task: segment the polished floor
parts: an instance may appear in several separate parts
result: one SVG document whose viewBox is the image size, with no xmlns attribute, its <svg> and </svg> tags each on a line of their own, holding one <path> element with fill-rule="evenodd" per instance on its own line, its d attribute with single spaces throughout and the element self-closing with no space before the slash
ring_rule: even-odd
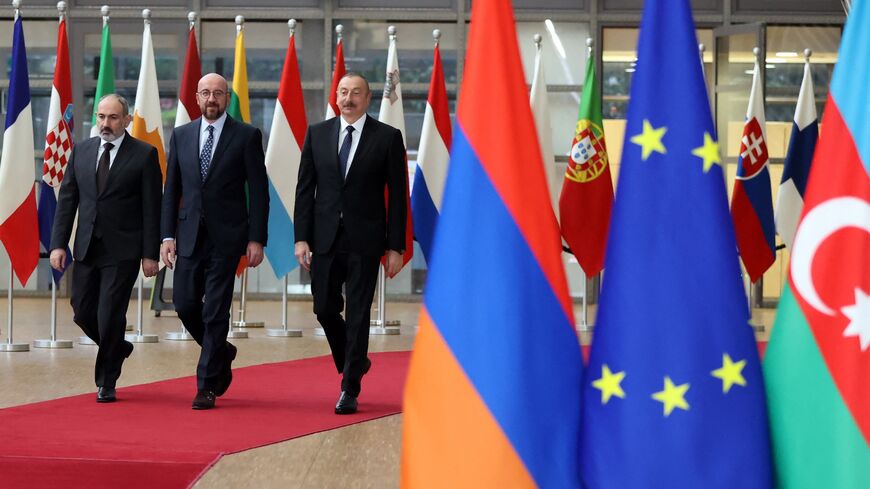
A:
<svg viewBox="0 0 870 489">
<path fill-rule="evenodd" d="M 305 437 L 224 457 L 201 478 L 195 488 L 321 489 L 328 488 L 367 488 L 380 489 L 397 487 L 401 436 L 401 414 Z M 75 344 L 74 348 L 53 350 L 34 348 L 24 353 L 0 353 L 0 408 L 94 391 L 92 370 L 96 347 Z M 119 387 L 190 375 L 194 374 L 199 348 L 194 342 L 165 341 L 163 333 L 180 330 L 180 323 L 173 313 L 164 313 L 160 318 L 145 310 L 143 332 L 161 336 L 158 343 L 137 345 L 133 354 L 125 363 Z M 324 355 L 329 353 L 325 338 L 314 334 L 315 321 L 309 301 L 289 302 L 289 327 L 303 329 L 302 338 L 268 338 L 263 329 L 249 329 L 249 339 L 231 340 L 239 347 L 239 355 L 233 366 L 237 367 Z M 49 337 L 50 300 L 43 298 L 16 298 L 14 302 L 14 339 L 17 344 Z M 392 336 L 371 336 L 370 351 L 398 351 L 412 349 L 419 310 L 418 303 L 387 303 L 387 318 L 401 320 L 401 334 Z M 248 302 L 248 321 L 265 321 L 267 328 L 280 327 L 281 303 L 277 301 Z M 58 338 L 74 340 L 82 333 L 71 321 L 71 310 L 66 299 L 59 299 L 57 308 Z M 754 311 L 754 322 L 767 326 L 758 339 L 766 339 L 774 316 L 774 310 Z M 128 316 L 129 323 L 136 324 L 136 301 L 131 301 Z M 7 342 L 6 324 L 3 320 L 0 341 Z M 7 308 L 4 294 L 0 307 L 5 316 Z M 535 338 L 534 325 L 529 325 L 529 339 Z M 580 334 L 582 343 L 589 342 L 589 334 Z M 580 307 L 574 309 L 579 323 Z M 590 308 L 589 317 L 594 318 L 594 308 Z M 192 381 L 191 398 L 196 391 Z"/>
</svg>

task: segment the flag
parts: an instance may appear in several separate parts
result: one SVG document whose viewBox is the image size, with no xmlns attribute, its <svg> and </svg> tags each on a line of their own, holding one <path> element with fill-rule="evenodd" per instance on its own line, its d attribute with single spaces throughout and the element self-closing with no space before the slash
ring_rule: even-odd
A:
<svg viewBox="0 0 870 489">
<path fill-rule="evenodd" d="M 777 232 L 788 248 L 792 248 L 794 236 L 803 206 L 803 200 L 810 168 L 819 132 L 812 79 L 809 60 L 804 65 L 804 73 L 796 108 L 790 141 L 777 199 L 775 217 Z"/>
<path fill-rule="evenodd" d="M 44 249 L 49 253 L 53 223 L 57 205 L 57 196 L 73 146 L 74 117 L 68 42 L 66 28 L 65 16 L 61 16 L 59 23 L 55 71 L 47 121 L 42 180 L 40 184 L 38 211 L 39 236 Z M 64 272 L 52 269 L 53 279 L 58 283 Z M 65 265 L 69 264 L 73 259 L 67 247 L 67 259 Z"/>
<path fill-rule="evenodd" d="M 251 123 L 248 93 L 247 73 L 243 24 L 237 24 L 237 32 L 235 44 L 234 65 L 234 70 L 231 93 L 231 98 L 227 110 L 228 115 L 239 121 L 247 123 Z M 247 266 L 247 257 L 242 255 L 236 270 L 236 275 L 241 276 Z M 246 185 L 246 195 L 248 190 Z"/>
<path fill-rule="evenodd" d="M 115 93 L 114 67 L 113 62 L 111 40 L 108 15 L 103 15 L 102 37 L 98 73 L 98 77 L 94 99 L 90 137 L 99 136 L 99 128 L 97 124 L 96 115 L 99 101 L 104 95 Z"/>
<path fill-rule="evenodd" d="M 606 257 L 606 276 L 601 293 L 596 331 L 583 384 L 582 472 L 586 488 L 770 488 L 772 484 L 764 389 L 757 349 L 744 294 L 718 143 L 699 60 L 695 28 L 688 0 L 649 0 L 644 3 L 638 46 L 638 60 L 632 83 L 622 159 Z"/>
<path fill-rule="evenodd" d="M 198 82 L 201 77 L 201 64 L 199 56 L 196 35 L 195 24 L 191 20 L 189 29 L 188 44 L 180 89 L 175 122 L 174 127 L 178 127 L 201 117 L 201 111 L 196 99 L 196 93 L 198 86 Z"/>
<path fill-rule="evenodd" d="M 596 82 L 594 57 L 590 54 L 587 59 L 586 74 L 577 123 L 559 201 L 561 233 L 588 278 L 597 274 L 603 269 L 606 245 L 613 201 L 613 184 L 603 128 L 600 92 Z"/>
<path fill-rule="evenodd" d="M 150 144 L 157 149 L 161 172 L 164 182 L 166 177 L 166 157 L 164 145 L 162 118 L 151 32 L 151 22 L 149 17 L 144 20 L 143 41 L 140 69 L 133 116 L 131 135 L 136 138 Z"/>
<path fill-rule="evenodd" d="M 39 233 L 34 182 L 34 138 L 27 61 L 22 20 L 17 11 L 13 29 L 11 69 L 9 76 L 4 138 L 0 160 L 0 239 L 3 243 L 10 259 L 12 268 L 21 283 L 26 285 L 37 265 L 39 257 Z"/>
<path fill-rule="evenodd" d="M 555 159 L 552 144 L 552 131 L 550 120 L 547 87 L 544 76 L 543 58 L 541 45 L 538 41 L 536 45 L 536 52 L 534 64 L 534 72 L 530 92 L 530 105 L 535 120 L 536 128 L 541 150 L 543 163 L 554 212 L 558 212 L 558 195 L 557 188 L 558 176 L 556 170 Z"/>
<path fill-rule="evenodd" d="M 265 253 L 277 278 L 283 277 L 298 265 L 294 252 L 295 235 L 292 221 L 295 205 L 295 193 L 302 147 L 307 129 L 307 124 L 301 80 L 296 51 L 294 30 L 291 28 L 271 129 L 265 160 L 269 181 L 270 203 L 268 225 L 272 245 L 265 247 Z"/>
<path fill-rule="evenodd" d="M 337 103 L 337 95 L 338 85 L 342 77 L 345 75 L 346 71 L 341 34 L 339 34 L 336 46 L 335 63 L 331 85 L 328 104 L 326 110 L 325 120 L 327 120 L 337 116 L 340 112 Z"/>
<path fill-rule="evenodd" d="M 417 335 L 404 394 L 401 484 L 403 488 L 579 487 L 579 425 L 582 360 L 560 250 L 558 226 L 553 213 L 516 38 L 515 23 L 509 0 L 474 0 L 472 10 L 467 57 L 457 113 L 450 164 Z M 529 326 L 534 326 L 534 341 L 529 341 Z"/>
<path fill-rule="evenodd" d="M 731 209 L 739 252 L 747 272 L 752 282 L 756 282 L 773 263 L 775 259 L 775 226 L 771 190 L 765 120 L 759 64 L 755 61 L 752 86 L 741 143 L 736 177 L 732 194 Z"/>
<path fill-rule="evenodd" d="M 433 68 L 426 108 L 425 110 L 411 197 L 414 235 L 420 246 L 427 263 L 431 266 L 432 245 L 441 208 L 445 181 L 447 174 L 452 133 L 447 94 L 439 48 L 437 41 L 434 50 Z"/>
<path fill-rule="evenodd" d="M 397 57 L 396 36 L 391 34 L 389 44 L 386 68 L 385 86 L 378 119 L 379 121 L 396 128 L 402 133 L 403 141 L 403 146 L 407 147 L 405 133 L 405 124 L 400 74 Z M 404 197 L 406 204 L 406 226 L 405 249 L 403 256 L 403 266 L 409 262 L 413 255 L 413 244 L 414 240 L 412 212 L 410 204 L 410 195 L 406 185 L 406 191 Z M 385 195 L 388 203 L 391 197 L 385 188 Z M 407 152 L 404 158 L 407 167 Z"/>
<path fill-rule="evenodd" d="M 870 129 L 867 61 L 870 57 L 866 34 L 870 29 L 870 3 L 855 1 L 846 22 L 822 121 L 823 132 L 819 138 L 804 197 L 804 206 L 792 248 L 787 286 L 782 294 L 764 365 L 769 404 L 776 479 L 780 488 L 787 489 L 817 488 L 860 489 L 870 487 L 870 368 Z"/>
</svg>

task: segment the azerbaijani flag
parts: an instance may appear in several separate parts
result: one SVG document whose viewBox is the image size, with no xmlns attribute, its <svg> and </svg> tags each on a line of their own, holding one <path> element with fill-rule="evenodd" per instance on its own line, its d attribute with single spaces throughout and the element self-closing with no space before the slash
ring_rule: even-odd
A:
<svg viewBox="0 0 870 489">
<path fill-rule="evenodd" d="M 161 172 L 164 182 L 166 177 L 166 156 L 165 152 L 161 109 L 158 88 L 155 62 L 151 32 L 151 22 L 149 17 L 144 20 L 143 40 L 140 70 L 134 108 L 131 135 L 136 138 L 150 144 L 157 149 Z"/>
<path fill-rule="evenodd" d="M 43 165 L 43 173 L 40 189 L 38 215 L 40 240 L 46 251 L 50 252 L 50 241 L 57 204 L 57 196 L 74 143 L 73 133 L 74 125 L 73 101 L 72 96 L 68 42 L 66 28 L 65 17 L 62 13 L 59 21 L 56 57 L 56 63 L 48 114 Z M 56 285 L 64 272 L 51 269 Z M 67 248 L 67 261 L 64 268 L 72 261 L 72 256 Z"/>
<path fill-rule="evenodd" d="M 405 488 L 574 488 L 579 487 L 579 423 L 582 362 L 561 256 L 561 240 L 553 212 L 517 44 L 514 18 L 509 0 L 474 0 L 467 57 L 452 146 L 450 166 L 417 335 L 405 390 L 401 472 L 401 486 Z"/>
<path fill-rule="evenodd" d="M 99 100 L 105 95 L 110 94 L 115 92 L 114 68 L 113 61 L 111 39 L 109 24 L 109 16 L 104 14 L 103 19 L 102 35 L 98 76 L 93 106 L 91 129 L 90 137 L 99 136 L 99 128 L 97 124 L 96 117 Z"/>
<path fill-rule="evenodd" d="M 285 58 L 265 159 L 265 164 L 269 180 L 270 200 L 268 226 L 271 244 L 265 248 L 265 254 L 277 278 L 281 278 L 298 266 L 294 253 L 295 234 L 292 219 L 295 206 L 295 190 L 297 183 L 301 151 L 307 129 L 307 123 L 301 79 L 298 64 L 295 41 L 295 27 L 291 27 L 288 46 Z"/>
<path fill-rule="evenodd" d="M 821 488 L 862 489 L 870 487 L 870 311 L 870 94 L 869 45 L 865 37 L 870 30 L 870 2 L 854 1 L 845 27 L 822 121 L 823 130 L 817 144 L 804 199 L 804 207 L 791 252 L 788 283 L 783 292 L 764 364 L 778 487 L 785 489 Z"/>
<path fill-rule="evenodd" d="M 427 263 L 430 264 L 435 231 L 441 209 L 444 186 L 447 174 L 452 133 L 447 94 L 438 42 L 436 40 L 432 73 L 419 146 L 417 164 L 411 194 L 411 205 L 413 216 L 413 228 L 415 237 L 420 246 Z"/>
</svg>

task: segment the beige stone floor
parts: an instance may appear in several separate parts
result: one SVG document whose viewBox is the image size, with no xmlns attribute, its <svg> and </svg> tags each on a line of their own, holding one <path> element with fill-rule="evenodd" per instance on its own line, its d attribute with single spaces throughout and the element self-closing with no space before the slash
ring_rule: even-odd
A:
<svg viewBox="0 0 870 489">
<path fill-rule="evenodd" d="M 401 416 L 397 415 L 223 457 L 196 485 L 196 489 L 245 487 L 262 489 L 385 488 L 397 487 L 401 433 Z M 76 345 L 73 349 L 51 350 L 33 348 L 27 353 L 0 353 L 0 408 L 94 391 L 92 369 L 96 347 Z M 164 341 L 163 333 L 180 329 L 180 323 L 173 313 L 165 313 L 159 319 L 146 309 L 144 316 L 144 332 L 161 335 L 157 344 L 138 344 L 133 354 L 125 363 L 119 387 L 190 375 L 194 373 L 199 351 L 195 342 Z M 239 348 L 239 355 L 233 366 L 239 367 L 329 354 L 325 337 L 313 335 L 315 320 L 312 314 L 310 301 L 291 302 L 289 306 L 289 327 L 303 329 L 303 338 L 268 338 L 263 329 L 250 329 L 250 339 L 233 340 Z M 30 343 L 34 340 L 48 337 L 50 300 L 45 298 L 16 298 L 14 302 L 14 339 L 16 343 Z M 406 351 L 412 348 L 419 309 L 417 303 L 387 303 L 388 319 L 399 319 L 402 324 L 400 336 L 371 336 L 370 351 Z M 277 301 L 253 301 L 248 303 L 248 321 L 266 321 L 268 327 L 280 327 L 281 303 Z M 75 340 L 82 332 L 71 322 L 71 312 L 67 299 L 58 299 L 58 338 Z M 754 312 L 754 322 L 766 325 L 766 331 L 757 336 L 766 340 L 774 315 L 774 310 L 758 310 Z M 133 325 L 136 317 L 136 301 L 131 301 L 127 319 Z M 0 341 L 7 342 L 5 317 L 1 319 Z M 5 296 L 0 301 L 0 310 L 4 317 L 7 310 Z M 582 343 L 589 343 L 589 334 L 580 334 Z M 579 323 L 580 306 L 574 309 Z M 589 317 L 594 318 L 594 307 L 589 310 Z"/>
</svg>

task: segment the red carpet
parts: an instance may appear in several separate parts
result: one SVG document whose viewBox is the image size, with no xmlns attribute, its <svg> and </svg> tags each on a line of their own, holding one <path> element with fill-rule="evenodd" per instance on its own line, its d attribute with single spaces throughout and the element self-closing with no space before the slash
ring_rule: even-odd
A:
<svg viewBox="0 0 870 489">
<path fill-rule="evenodd" d="M 332 410 L 340 389 L 340 379 L 329 356 L 234 369 L 234 382 L 227 394 L 218 400 L 216 410 L 195 412 L 189 407 L 195 391 L 195 380 L 189 377 L 119 389 L 117 404 L 96 404 L 93 393 L 0 410 L 0 425 L 5 431 L 0 447 L 0 488 L 55 488 L 74 489 L 125 488 L 184 488 L 192 485 L 205 470 L 223 455 L 283 441 L 297 437 L 399 413 L 402 393 L 410 352 L 372 353 L 373 367 L 365 379 L 358 414 L 338 417 Z"/>
</svg>

